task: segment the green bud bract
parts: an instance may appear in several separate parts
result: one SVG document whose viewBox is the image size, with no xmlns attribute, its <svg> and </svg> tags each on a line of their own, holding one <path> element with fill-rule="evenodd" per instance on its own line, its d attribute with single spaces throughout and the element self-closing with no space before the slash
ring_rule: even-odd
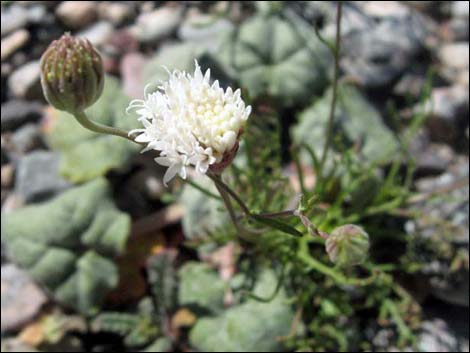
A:
<svg viewBox="0 0 470 353">
<path fill-rule="evenodd" d="M 45 98 L 51 105 L 57 109 L 74 113 L 82 111 L 93 104 L 100 96 L 102 92 L 104 83 L 104 72 L 102 60 L 100 55 L 87 39 L 75 38 L 68 34 L 64 34 L 61 38 L 52 42 L 41 58 L 41 83 Z"/>
<path fill-rule="evenodd" d="M 357 265 L 361 263 L 366 259 L 370 245 L 368 234 L 360 227 L 352 224 L 348 224 L 334 229 L 326 240 L 325 247 L 331 261 L 336 264 L 342 267 Z"/>
</svg>

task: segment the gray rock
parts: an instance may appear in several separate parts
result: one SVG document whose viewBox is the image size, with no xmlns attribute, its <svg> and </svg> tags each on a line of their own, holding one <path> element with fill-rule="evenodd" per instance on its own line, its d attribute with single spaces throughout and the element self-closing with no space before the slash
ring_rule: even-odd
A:
<svg viewBox="0 0 470 353">
<path fill-rule="evenodd" d="M 80 37 L 87 38 L 93 45 L 98 46 L 103 45 L 112 34 L 114 29 L 111 23 L 105 21 L 101 21 L 92 25 L 88 28 L 81 32 L 76 35 Z"/>
<path fill-rule="evenodd" d="M 401 18 L 388 18 L 362 31 L 353 31 L 345 36 L 343 40 L 343 57 L 341 65 L 345 72 L 359 80 L 364 85 L 371 88 L 385 86 L 400 76 L 409 66 L 413 60 L 422 50 L 426 32 L 424 23 L 420 17 L 414 14 Z"/>
<path fill-rule="evenodd" d="M 469 2 L 467 1 L 453 1 L 452 4 L 451 10 L 452 14 L 454 17 L 458 17 L 469 18 Z"/>
<path fill-rule="evenodd" d="M 182 18 L 182 8 L 178 7 L 161 7 L 149 13 L 143 13 L 138 17 L 135 25 L 130 28 L 130 32 L 141 42 L 146 43 L 150 43 L 155 42 L 168 36 L 175 31 Z"/>
<path fill-rule="evenodd" d="M 440 142 L 452 143 L 461 139 L 465 129 L 465 125 L 468 126 L 468 120 L 469 102 L 468 89 L 460 85 L 455 85 L 448 87 L 437 87 L 432 90 L 430 99 L 422 106 L 416 106 L 415 111 L 424 111 L 429 117 L 426 122 L 432 140 Z"/>
<path fill-rule="evenodd" d="M 409 16 L 410 12 L 410 8 L 397 1 L 383 1 L 379 2 L 375 1 L 366 1 L 361 4 L 362 9 L 368 16 L 376 18 L 381 18 L 394 17 L 396 18 Z"/>
<path fill-rule="evenodd" d="M 211 43 L 216 46 L 216 41 L 213 39 L 223 32 L 229 32 L 233 29 L 233 25 L 231 22 L 224 18 L 214 21 L 212 16 L 202 14 L 198 12 L 189 12 L 184 22 L 183 22 L 178 30 L 178 36 L 185 41 L 189 41 L 204 42 L 209 48 Z"/>
<path fill-rule="evenodd" d="M 419 337 L 418 344 L 419 351 L 424 352 L 455 352 L 459 351 L 457 338 L 455 336 L 449 329 L 445 321 L 438 319 L 432 319 L 434 320 L 424 321 L 421 328 L 422 332 Z"/>
<path fill-rule="evenodd" d="M 20 128 L 12 135 L 11 139 L 11 143 L 14 150 L 18 153 L 23 154 L 32 150 L 41 145 L 42 141 L 41 134 L 38 126 L 32 123 L 28 123 Z"/>
<path fill-rule="evenodd" d="M 28 20 L 28 11 L 24 7 L 14 4 L 5 8 L 2 5 L 1 18 L 1 36 L 3 36 L 14 31 L 23 27 L 27 24 Z"/>
<path fill-rule="evenodd" d="M 28 14 L 28 22 L 34 24 L 51 24 L 54 20 L 54 15 L 49 12 L 48 12 L 46 7 L 42 2 L 38 2 L 38 3 L 31 6 L 27 8 Z"/>
<path fill-rule="evenodd" d="M 72 29 L 77 29 L 82 28 L 92 23 L 97 17 L 97 2 L 91 1 L 63 1 L 56 9 L 56 16 L 68 27 Z"/>
<path fill-rule="evenodd" d="M 14 171 L 14 166 L 11 164 L 6 164 L 1 166 L 1 187 L 4 188 L 9 188 L 13 185 L 14 177 L 15 169 Z"/>
<path fill-rule="evenodd" d="M 14 97 L 20 98 L 31 99 L 39 99 L 43 98 L 40 83 L 40 65 L 39 61 L 34 61 L 26 64 L 20 67 L 14 71 L 11 75 L 8 80 L 8 85 L 10 90 Z"/>
<path fill-rule="evenodd" d="M 140 97 L 142 93 L 143 69 L 146 63 L 145 57 L 141 54 L 137 52 L 133 52 L 126 54 L 122 57 L 120 65 L 120 70 L 122 78 L 122 83 L 124 91 L 129 97 L 136 98 Z"/>
<path fill-rule="evenodd" d="M 1 346 L 1 351 L 4 352 L 38 352 L 38 350 L 28 345 L 18 338 L 14 337 L 16 338 L 9 338 L 3 339 L 2 337 Z"/>
<path fill-rule="evenodd" d="M 71 185 L 59 175 L 59 155 L 55 153 L 43 151 L 38 151 L 29 154 L 20 159 L 17 168 L 15 190 L 18 195 L 26 202 L 34 202 L 43 200 L 65 190 Z"/>
<path fill-rule="evenodd" d="M 419 151 L 415 154 L 413 154 L 416 160 L 416 173 L 419 173 L 419 175 L 423 175 L 439 173 L 443 173 L 450 164 L 454 161 L 455 155 L 452 149 L 448 145 L 444 144 L 430 144 L 423 149 Z"/>
<path fill-rule="evenodd" d="M 452 43 L 443 45 L 440 49 L 438 53 L 439 58 L 444 65 L 451 69 L 460 70 L 469 69 L 469 42 L 461 42 L 459 43 Z"/>
<path fill-rule="evenodd" d="M 27 273 L 12 264 L 8 264 L 1 267 L 1 332 L 3 333 L 19 329 L 24 325 L 31 321 L 40 311 L 43 305 L 48 301 L 43 291 L 28 277 Z"/>
<path fill-rule="evenodd" d="M 104 19 L 109 21 L 115 25 L 120 25 L 125 22 L 131 19 L 135 16 L 135 12 L 133 8 L 130 3 L 110 2 L 103 2 L 99 4 L 98 11 L 100 18 Z"/>
<path fill-rule="evenodd" d="M 17 50 L 22 48 L 29 40 L 30 36 L 28 31 L 24 29 L 19 29 L 1 40 L 1 60 L 3 61 L 13 54 Z"/>
<path fill-rule="evenodd" d="M 42 105 L 37 102 L 31 102 L 20 100 L 11 100 L 1 105 L 1 131 L 13 130 L 21 126 L 26 123 L 31 122 L 36 122 L 41 118 L 42 114 Z"/>
<path fill-rule="evenodd" d="M 451 31 L 453 41 L 467 41 L 468 43 L 469 37 L 469 19 L 467 18 L 457 17 L 452 19 L 451 19 L 449 23 L 449 27 Z"/>
<path fill-rule="evenodd" d="M 414 206 L 421 216 L 409 222 L 406 228 L 412 238 L 412 252 L 422 267 L 420 279 L 426 279 L 431 289 L 430 294 L 448 303 L 469 306 L 468 258 L 469 234 L 469 191 L 468 180 L 469 170 L 468 157 L 459 157 L 455 163 L 447 168 L 448 172 L 438 176 L 419 179 L 416 183 L 417 190 L 424 195 L 441 190 L 440 194 L 435 197 L 428 197 Z"/>
</svg>

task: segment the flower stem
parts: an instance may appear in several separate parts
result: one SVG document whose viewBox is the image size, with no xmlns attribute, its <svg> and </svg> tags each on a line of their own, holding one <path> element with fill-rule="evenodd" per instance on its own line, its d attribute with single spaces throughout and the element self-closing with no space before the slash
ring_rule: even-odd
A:
<svg viewBox="0 0 470 353">
<path fill-rule="evenodd" d="M 244 214 L 248 216 L 252 214 L 251 213 L 249 209 L 243 201 L 237 194 L 237 193 L 230 188 L 226 183 L 224 183 L 220 175 L 212 173 L 207 173 L 208 176 L 213 180 L 219 190 L 219 186 L 224 191 L 230 195 L 238 204 L 243 211 Z"/>
<path fill-rule="evenodd" d="M 231 203 L 230 199 L 224 189 L 216 182 L 215 185 L 220 194 L 225 205 L 229 213 L 229 215 L 234 225 L 239 232 L 241 231 L 240 226 L 237 220 L 237 217 Z"/>
<path fill-rule="evenodd" d="M 334 77 L 332 91 L 332 99 L 329 113 L 329 117 L 327 126 L 326 131 L 326 138 L 319 166 L 320 166 L 320 178 L 322 173 L 332 141 L 334 119 L 335 117 L 335 112 L 337 97 L 337 90 L 339 75 L 339 60 L 340 54 L 341 32 L 342 3 L 343 1 L 337 1 L 336 36 L 334 51 Z"/>
<path fill-rule="evenodd" d="M 122 129 L 108 126 L 91 121 L 88 117 L 84 111 L 79 111 L 74 114 L 75 119 L 85 128 L 94 132 L 104 134 L 113 135 L 125 138 L 135 143 L 138 143 L 128 135 L 128 132 Z"/>
</svg>

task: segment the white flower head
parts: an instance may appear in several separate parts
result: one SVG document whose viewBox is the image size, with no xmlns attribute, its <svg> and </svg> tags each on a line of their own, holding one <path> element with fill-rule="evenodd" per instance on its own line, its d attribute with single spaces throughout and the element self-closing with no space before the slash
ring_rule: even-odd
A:
<svg viewBox="0 0 470 353">
<path fill-rule="evenodd" d="M 251 112 L 251 107 L 245 105 L 242 99 L 240 90 L 233 91 L 229 86 L 224 92 L 217 80 L 211 83 L 209 69 L 203 74 L 196 60 L 194 76 L 182 71 L 169 72 L 169 79 L 161 84 L 155 92 L 148 93 L 146 88 L 144 92 L 144 100 L 135 100 L 131 101 L 127 110 L 134 109 L 139 116 L 138 120 L 143 124 L 143 128 L 131 131 L 129 135 L 139 134 L 134 141 L 147 144 L 143 152 L 150 150 L 160 151 L 160 156 L 154 160 L 162 166 L 168 167 L 163 179 L 165 186 L 177 174 L 185 180 L 187 174 L 186 167 L 193 166 L 198 173 L 205 174 L 211 166 L 215 166 L 222 161 L 227 154 L 234 151 L 238 145 L 238 138 Z"/>
</svg>

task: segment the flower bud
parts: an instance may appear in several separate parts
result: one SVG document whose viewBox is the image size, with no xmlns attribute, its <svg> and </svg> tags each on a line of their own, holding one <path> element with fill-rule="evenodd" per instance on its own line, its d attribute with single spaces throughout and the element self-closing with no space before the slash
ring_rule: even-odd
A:
<svg viewBox="0 0 470 353">
<path fill-rule="evenodd" d="M 370 246 L 368 234 L 360 227 L 352 224 L 348 224 L 334 229 L 333 231 L 326 240 L 325 247 L 331 261 L 336 264 L 342 267 L 356 265 L 362 263 L 366 257 Z"/>
<path fill-rule="evenodd" d="M 221 161 L 217 163 L 210 165 L 209 169 L 213 172 L 217 174 L 221 174 L 232 162 L 239 148 L 239 142 L 237 137 L 237 140 L 232 148 L 224 153 Z"/>
<path fill-rule="evenodd" d="M 104 83 L 104 71 L 101 57 L 88 40 L 73 37 L 66 33 L 59 39 L 52 42 L 41 58 L 41 82 L 44 95 L 47 101 L 58 110 L 63 110 L 72 113 L 80 112 L 93 104 L 100 96 L 102 92 Z"/>
</svg>

